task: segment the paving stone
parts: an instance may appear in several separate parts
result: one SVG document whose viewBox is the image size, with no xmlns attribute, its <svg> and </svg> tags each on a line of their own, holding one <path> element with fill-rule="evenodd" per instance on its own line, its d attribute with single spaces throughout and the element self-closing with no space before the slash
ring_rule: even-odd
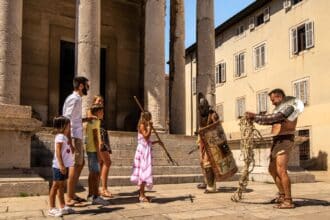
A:
<svg viewBox="0 0 330 220">
<path fill-rule="evenodd" d="M 251 182 L 248 187 L 251 191 L 244 194 L 244 199 L 240 202 L 236 203 L 231 201 L 230 198 L 237 186 L 237 182 L 224 182 L 220 183 L 220 192 L 213 194 L 204 194 L 202 190 L 196 189 L 196 184 L 189 183 L 185 184 L 154 185 L 154 188 L 146 193 L 149 196 L 154 198 L 152 203 L 139 203 L 137 196 L 137 186 L 119 187 L 109 187 L 110 191 L 114 193 L 115 197 L 109 200 L 111 204 L 107 207 L 94 206 L 90 205 L 79 208 L 75 208 L 78 214 L 64 216 L 63 219 L 151 219 L 235 219 L 298 219 L 329 219 L 330 213 L 330 181 L 307 184 L 293 184 L 293 195 L 297 208 L 292 210 L 279 210 L 273 208 L 273 204 L 268 204 L 269 200 L 273 197 L 276 191 L 274 184 L 255 183 Z M 32 197 L 0 198 L 0 219 L 41 219 L 45 218 L 50 219 L 54 219 L 46 217 L 48 209 L 48 196 L 41 196 L 39 197 Z M 79 192 L 79 196 L 86 197 L 87 190 Z M 9 207 L 7 212 L 6 207 Z"/>
<path fill-rule="evenodd" d="M 10 212 L 2 213 L 0 219 L 17 219 L 34 218 L 39 218 L 44 217 L 44 215 L 42 211 L 40 210 L 36 211 L 28 211 L 14 212 Z"/>
<path fill-rule="evenodd" d="M 195 219 L 199 218 L 212 217 L 218 216 L 216 217 L 223 215 L 223 214 L 216 212 L 212 210 L 195 210 L 193 211 L 181 212 L 168 214 L 165 216 L 167 216 L 171 219 L 190 219 L 195 218 Z"/>
</svg>

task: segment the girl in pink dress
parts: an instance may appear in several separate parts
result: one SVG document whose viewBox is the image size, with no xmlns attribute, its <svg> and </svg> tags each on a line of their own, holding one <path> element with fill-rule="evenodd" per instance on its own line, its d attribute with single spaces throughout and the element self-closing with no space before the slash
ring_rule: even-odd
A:
<svg viewBox="0 0 330 220">
<path fill-rule="evenodd" d="M 145 186 L 150 190 L 153 185 L 152 168 L 152 144 L 158 143 L 158 141 L 152 142 L 150 141 L 150 137 L 152 128 L 151 115 L 149 112 L 142 112 L 138 124 L 138 143 L 134 159 L 133 170 L 130 180 L 134 183 L 138 185 L 140 189 L 139 192 L 139 202 L 150 202 L 149 198 L 145 196 Z"/>
</svg>

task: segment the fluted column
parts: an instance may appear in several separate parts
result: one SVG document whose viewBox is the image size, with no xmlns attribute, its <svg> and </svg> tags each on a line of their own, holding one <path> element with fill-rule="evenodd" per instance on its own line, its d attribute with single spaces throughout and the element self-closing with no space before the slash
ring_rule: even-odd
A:
<svg viewBox="0 0 330 220">
<path fill-rule="evenodd" d="M 20 103 L 21 73 L 22 47 L 22 16 L 23 4 L 22 0 L 1 0 L 0 3 L 0 103 L 6 104 L 10 104 L 19 105 Z"/>
<path fill-rule="evenodd" d="M 165 117 L 166 113 L 165 98 L 165 78 L 164 74 L 165 70 L 165 50 L 164 46 L 165 30 L 165 0 L 148 0 L 145 4 L 145 47 L 144 54 L 145 52 L 144 65 L 144 108 L 152 113 L 154 127 L 159 130 L 163 130 L 165 127 Z"/>
<path fill-rule="evenodd" d="M 185 134 L 185 115 L 186 111 L 185 104 L 185 29 L 184 6 L 184 0 L 171 0 L 170 19 L 170 79 L 169 83 L 170 87 L 170 129 L 171 133 L 178 134 Z"/>
<path fill-rule="evenodd" d="M 214 0 L 197 0 L 197 92 L 201 92 L 205 95 L 211 106 L 215 107 L 215 43 L 214 20 Z"/>
<path fill-rule="evenodd" d="M 93 96 L 94 96 L 100 93 L 100 46 L 101 8 L 101 4 L 100 0 L 76 0 L 76 6 L 77 10 L 76 19 L 76 75 L 80 76 L 84 76 L 89 79 L 90 87 L 87 98 L 83 98 L 83 114 L 85 114 L 88 107 L 91 104 Z"/>
</svg>

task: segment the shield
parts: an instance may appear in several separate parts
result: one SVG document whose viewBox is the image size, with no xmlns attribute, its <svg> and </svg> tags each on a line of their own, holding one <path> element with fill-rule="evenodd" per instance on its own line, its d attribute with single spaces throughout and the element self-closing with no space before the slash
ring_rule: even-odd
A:
<svg viewBox="0 0 330 220">
<path fill-rule="evenodd" d="M 236 173 L 238 169 L 235 162 L 233 155 L 227 143 L 225 134 L 220 121 L 217 121 L 212 124 L 202 128 L 198 131 L 201 139 L 201 143 L 206 152 L 207 156 L 215 175 L 217 181 L 221 181 L 226 179 L 232 176 Z"/>
</svg>

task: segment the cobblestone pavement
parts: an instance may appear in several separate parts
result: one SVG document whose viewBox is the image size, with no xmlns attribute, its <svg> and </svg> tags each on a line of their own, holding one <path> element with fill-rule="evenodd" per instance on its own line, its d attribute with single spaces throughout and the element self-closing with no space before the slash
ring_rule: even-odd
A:
<svg viewBox="0 0 330 220">
<path fill-rule="evenodd" d="M 275 186 L 272 184 L 250 182 L 247 191 L 244 195 L 244 200 L 239 203 L 230 202 L 230 198 L 237 186 L 237 182 L 230 182 L 218 183 L 219 189 L 219 193 L 209 194 L 204 194 L 202 190 L 196 189 L 196 184 L 187 184 L 155 185 L 152 191 L 146 193 L 153 198 L 152 203 L 138 203 L 136 186 L 124 187 L 111 187 L 111 191 L 114 193 L 115 197 L 109 200 L 111 205 L 104 207 L 87 204 L 83 207 L 75 208 L 77 214 L 67 215 L 62 218 L 64 219 L 155 219 L 159 220 L 166 219 L 263 219 L 315 219 L 319 220 L 324 219 L 330 219 L 330 180 L 329 173 L 321 173 L 320 177 L 316 183 L 300 184 L 293 184 L 292 189 L 294 197 L 295 209 L 287 210 L 279 210 L 274 208 L 269 202 L 274 196 L 276 192 Z M 48 196 L 30 197 L 0 198 L 0 219 L 44 219 L 53 217 L 47 217 L 48 207 Z M 78 193 L 82 196 L 86 196 L 86 191 Z"/>
</svg>

